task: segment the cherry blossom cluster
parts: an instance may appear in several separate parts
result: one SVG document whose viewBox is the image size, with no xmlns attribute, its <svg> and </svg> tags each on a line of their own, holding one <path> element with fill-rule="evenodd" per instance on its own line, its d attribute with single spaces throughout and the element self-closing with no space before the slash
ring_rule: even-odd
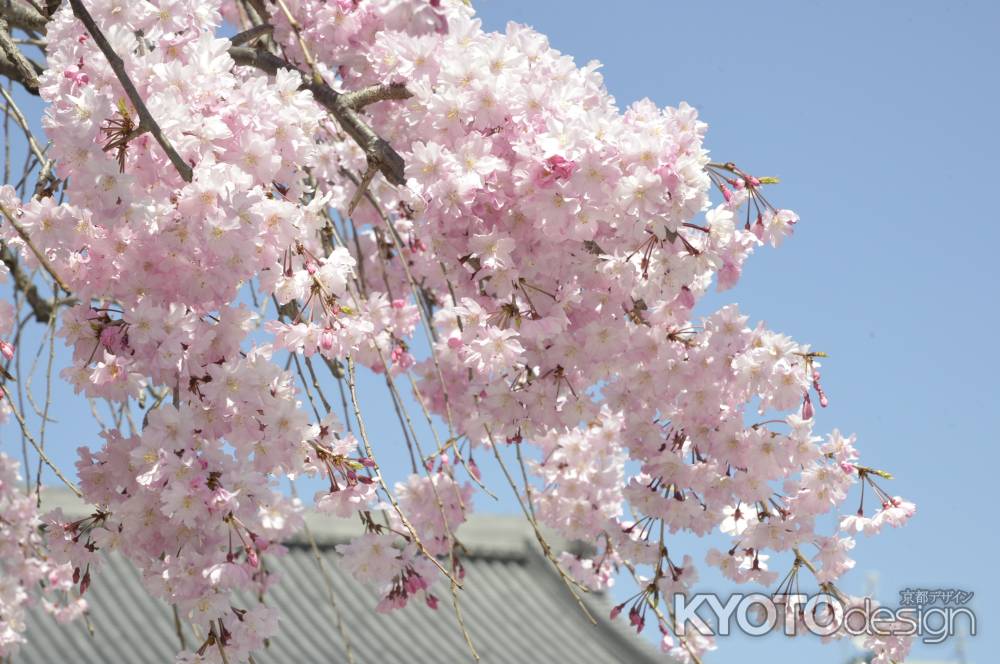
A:
<svg viewBox="0 0 1000 664">
<path fill-rule="evenodd" d="M 46 611 L 62 623 L 69 622 L 82 615 L 87 608 L 86 600 L 73 589 L 79 580 L 74 578 L 73 566 L 56 562 L 47 554 L 39 528 L 41 522 L 38 512 L 34 493 L 26 493 L 24 483 L 19 473 L 19 463 L 0 452 L 0 617 L 0 656 L 9 657 L 25 642 L 26 614 L 29 607 L 40 600 Z"/>
<path fill-rule="evenodd" d="M 0 186 L 1 236 L 27 266 L 47 272 L 76 298 L 60 314 L 59 332 L 74 358 L 61 374 L 79 392 L 138 412 L 142 426 L 106 431 L 98 450 L 81 447 L 76 471 L 86 500 L 97 507 L 86 519 L 48 515 L 49 551 L 80 594 L 99 579 L 102 556 L 118 550 L 139 568 L 146 586 L 207 637 L 177 661 L 244 661 L 278 631 L 275 611 L 240 598 L 265 592 L 274 581 L 261 563 L 301 528 L 303 504 L 282 492 L 278 481 L 307 474 L 323 480 L 314 505 L 332 518 L 360 518 L 365 533 L 338 548 L 344 570 L 379 591 L 378 611 L 401 609 L 414 597 L 436 609 L 435 582 L 459 585 L 461 531 L 481 480 L 472 453 L 518 461 L 520 472 L 506 472 L 530 521 L 594 549 L 588 558 L 543 549 L 572 592 L 610 587 L 617 572 L 632 576 L 640 591 L 616 609 L 639 631 L 654 623 L 673 658 L 694 662 L 712 640 L 678 634 L 661 601 L 698 583 L 698 567 L 667 536 L 722 532 L 732 543 L 704 560 L 734 582 L 774 586 L 788 557 L 828 589 L 853 565 L 854 536 L 904 524 L 916 508 L 883 488 L 890 474 L 860 464 L 853 437 L 814 434 L 817 409 L 829 405 L 819 372 L 822 353 L 751 321 L 733 305 L 699 318 L 692 312 L 710 288 L 731 289 L 757 247 L 781 245 L 799 219 L 767 199 L 777 180 L 710 158 L 702 142 L 707 128 L 688 104 L 661 109 L 646 99 L 619 110 L 594 62 L 580 67 L 527 26 L 489 34 L 460 0 L 288 0 L 266 4 L 201 0 L 90 0 L 87 5 L 146 107 L 141 110 L 91 33 L 65 4 L 47 25 L 48 63 L 39 88 L 47 106 L 44 123 L 66 203 L 47 195 L 22 200 L 12 186 Z M 393 393 L 404 383 L 448 437 L 412 451 L 414 473 L 399 483 L 383 476 L 355 394 L 355 366 L 381 374 Z M 267 20 L 252 51 L 283 63 L 267 71 L 234 57 L 231 41 L 219 36 L 224 18 L 242 27 Z M 368 134 L 392 146 L 405 165 L 401 186 L 388 179 Z M 344 425 L 323 396 L 314 364 L 343 390 Z M 907 641 L 887 638 L 869 644 L 884 662 L 905 657 Z M 860 503 L 827 535 L 816 525 L 856 495 Z M 0 309 L 0 334 L 9 332 L 7 309 Z M 414 427 L 399 416 L 409 444 Z"/>
<path fill-rule="evenodd" d="M 720 290 L 736 285 L 745 259 L 759 244 L 781 245 L 798 216 L 770 205 L 764 191 L 775 179 L 754 176 L 732 163 L 711 163 L 701 143 L 705 127 L 690 107 L 661 110 L 643 101 L 620 114 L 602 86 L 594 65 L 579 69 L 535 32 L 512 24 L 506 34 L 483 35 L 474 19 L 452 16 L 447 34 L 378 33 L 367 61 L 340 75 L 345 83 L 405 82 L 413 99 L 372 109 L 373 122 L 405 154 L 410 178 L 406 189 L 379 188 L 378 203 L 354 214 L 372 225 L 363 251 L 369 272 L 382 272 L 403 293 L 414 280 L 437 296 L 435 356 L 417 366 L 432 407 L 475 445 L 535 443 L 543 459 L 532 468 L 541 487 L 536 499 L 539 519 L 568 537 L 594 539 L 604 558 L 653 566 L 663 593 L 684 589 L 697 578 L 689 556 L 676 563 L 665 551 L 664 531 L 706 534 L 718 528 L 735 538 L 731 552 L 714 552 L 707 560 L 736 582 L 770 585 L 778 579 L 764 551 L 790 551 L 816 543 L 820 583 L 830 583 L 852 565 L 846 554 L 854 542 L 847 534 L 819 539 L 814 520 L 844 502 L 853 483 L 871 483 L 872 474 L 856 466 L 852 442 L 835 433 L 824 445 L 812 434 L 815 407 L 828 404 L 818 374 L 821 354 L 761 326 L 751 327 L 735 307 L 727 307 L 696 325 L 689 312 L 714 280 Z M 842 528 L 875 529 L 883 522 L 897 526 L 913 512 L 913 506 L 872 486 L 881 503 L 874 518 L 852 517 Z M 282 33 L 290 51 L 308 42 L 308 31 Z M 387 243 L 409 262 L 395 265 L 379 253 Z M 625 460 L 640 461 L 641 472 L 626 478 Z M 674 656 L 691 656 L 691 644 L 673 646 Z M 723 198 L 714 208 L 708 204 L 712 188 Z M 346 168 L 362 168 L 358 151 Z M 694 220 L 707 207 L 703 225 Z"/>
</svg>

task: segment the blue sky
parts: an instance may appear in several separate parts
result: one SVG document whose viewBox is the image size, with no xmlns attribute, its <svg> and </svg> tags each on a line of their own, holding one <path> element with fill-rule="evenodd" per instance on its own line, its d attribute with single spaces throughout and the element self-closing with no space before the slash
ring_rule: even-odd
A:
<svg viewBox="0 0 1000 664">
<path fill-rule="evenodd" d="M 858 594 L 874 581 L 880 598 L 892 606 L 903 587 L 972 589 L 981 633 L 966 644 L 969 661 L 987 662 L 1000 646 L 995 624 L 1000 615 L 992 601 L 1000 590 L 993 561 L 998 549 L 994 484 L 998 462 L 998 261 L 994 255 L 1000 236 L 991 180 L 1000 170 L 1000 134 L 997 130 L 1000 6 L 989 2 L 818 2 L 714 3 L 475 0 L 487 29 L 502 29 L 508 19 L 534 26 L 580 64 L 600 59 L 607 86 L 623 106 L 646 95 L 662 106 L 689 101 L 710 125 L 707 142 L 715 159 L 734 161 L 753 172 L 783 178 L 770 199 L 802 215 L 794 237 L 779 250 L 765 250 L 750 260 L 738 288 L 711 299 L 711 306 L 737 301 L 748 315 L 829 353 L 822 377 L 832 405 L 819 414 L 819 428 L 857 432 L 865 462 L 897 476 L 887 488 L 918 503 L 918 514 L 905 529 L 858 541 L 857 565 L 843 585 Z M 725 640 L 706 662 L 844 661 L 852 650 L 847 646 L 770 638 Z M 63 468 L 71 467 L 78 444 L 97 444 L 87 406 L 59 389 L 48 441 Z M 408 464 L 388 400 L 377 396 L 369 418 L 389 469 L 403 472 Z M 502 500 L 478 502 L 482 510 L 512 512 L 517 508 L 496 473 L 486 470 Z M 918 659 L 946 659 L 954 656 L 954 642 L 914 650 Z M 15 429 L 0 428 L 0 450 L 21 454 Z M 366 376 L 367 387 L 384 392 L 376 380 Z M 15 155 L 24 155 L 19 141 L 12 141 Z"/>
</svg>

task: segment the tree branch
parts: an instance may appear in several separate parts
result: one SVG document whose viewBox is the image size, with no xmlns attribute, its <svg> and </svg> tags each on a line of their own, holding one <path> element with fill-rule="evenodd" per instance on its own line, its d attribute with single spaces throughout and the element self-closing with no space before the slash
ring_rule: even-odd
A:
<svg viewBox="0 0 1000 664">
<path fill-rule="evenodd" d="M 413 97 L 412 93 L 401 83 L 392 83 L 388 84 L 380 84 L 343 94 L 344 104 L 355 110 L 359 110 L 375 102 L 386 100 L 403 100 Z"/>
<path fill-rule="evenodd" d="M 273 26 L 269 24 L 261 24 L 248 29 L 233 36 L 230 40 L 233 46 L 240 46 L 251 42 L 263 36 L 273 32 Z"/>
<path fill-rule="evenodd" d="M 22 79 L 19 67 L 9 60 L 4 53 L 0 52 L 0 76 L 6 77 L 19 83 L 31 94 L 38 96 L 38 89 L 31 90 L 26 82 Z M 41 66 L 29 59 L 29 62 L 37 74 L 40 74 L 42 70 Z"/>
<path fill-rule="evenodd" d="M 41 14 L 33 7 L 18 0 L 0 0 L 0 15 L 7 20 L 12 27 L 44 34 L 46 32 L 47 18 Z"/>
<path fill-rule="evenodd" d="M 149 131 L 166 154 L 177 171 L 186 182 L 191 182 L 193 178 L 192 168 L 180 156 L 169 142 L 145 105 L 137 90 L 125 71 L 124 62 L 111 46 L 83 4 L 81 0 L 70 0 L 73 13 L 84 25 L 108 61 L 111 67 L 140 118 L 140 125 Z"/>
<path fill-rule="evenodd" d="M 0 15 L 0 50 L 3 54 L 16 75 L 10 77 L 23 85 L 28 92 L 37 96 L 39 84 L 36 71 L 30 62 L 13 42 L 7 20 Z"/>
<path fill-rule="evenodd" d="M 301 81 L 299 89 L 311 91 L 316 101 L 329 111 L 348 135 L 364 150 L 369 165 L 379 170 L 392 185 L 401 185 L 405 183 L 404 168 L 404 160 L 392 147 L 389 143 L 378 135 L 347 102 L 348 95 L 342 95 L 326 84 L 315 82 L 312 77 L 285 60 L 268 52 L 244 47 L 234 47 L 229 50 L 229 54 L 237 64 L 254 67 L 271 75 L 275 75 L 279 69 L 287 69 L 298 74 Z M 70 0 L 76 4 L 80 0 Z"/>
<path fill-rule="evenodd" d="M 40 323 L 48 323 L 53 313 L 53 304 L 39 294 L 36 286 L 20 266 L 14 253 L 4 244 L 0 250 L 0 259 L 10 272 L 13 278 L 15 288 L 23 292 L 27 301 L 34 313 L 36 321 Z"/>
</svg>

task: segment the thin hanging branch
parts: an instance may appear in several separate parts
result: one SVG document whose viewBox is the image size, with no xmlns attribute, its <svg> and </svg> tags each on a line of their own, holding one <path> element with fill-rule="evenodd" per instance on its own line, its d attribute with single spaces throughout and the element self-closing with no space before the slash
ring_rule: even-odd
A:
<svg viewBox="0 0 1000 664">
<path fill-rule="evenodd" d="M 124 61 L 113 49 L 83 4 L 81 0 L 70 0 L 73 13 L 84 25 L 107 60 L 140 118 L 140 127 L 150 133 L 165 152 L 175 168 L 185 182 L 190 182 L 194 179 L 191 166 L 184 161 L 165 137 L 156 121 L 152 116 L 125 70 Z"/>
<path fill-rule="evenodd" d="M 344 645 L 348 664 L 355 664 L 352 645 L 344 623 L 342 614 L 337 603 L 333 580 L 321 553 L 316 540 L 307 522 L 303 521 L 303 532 L 310 546 L 314 561 L 324 580 L 329 600 L 334 616 L 335 624 Z M 289 483 L 293 497 L 297 499 L 299 498 L 294 480 L 289 479 Z M 326 412 L 330 412 L 329 406 Z"/>
<path fill-rule="evenodd" d="M 4 99 L 9 113 L 21 128 L 27 141 L 30 152 L 35 156 L 44 171 L 51 170 L 50 160 L 44 155 L 45 151 L 34 137 L 27 119 L 8 90 L 0 86 L 0 94 Z"/>
<path fill-rule="evenodd" d="M 69 480 L 47 455 L 31 434 L 25 421 L 22 415 L 11 400 L 11 396 L 3 382 L 0 382 L 0 392 L 3 398 L 7 399 L 11 411 L 14 415 L 17 422 L 24 436 L 33 447 L 40 458 L 67 487 L 78 497 L 82 498 L 82 494 L 80 490 L 73 482 Z"/>
</svg>

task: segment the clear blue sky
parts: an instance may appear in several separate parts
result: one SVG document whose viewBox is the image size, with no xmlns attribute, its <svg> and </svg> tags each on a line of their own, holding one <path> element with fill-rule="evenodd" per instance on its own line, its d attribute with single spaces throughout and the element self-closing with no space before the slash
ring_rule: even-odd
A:
<svg viewBox="0 0 1000 664">
<path fill-rule="evenodd" d="M 600 59 L 606 84 L 622 106 L 646 95 L 662 106 L 689 101 L 710 125 L 707 143 L 716 159 L 732 160 L 754 172 L 783 178 L 772 199 L 802 215 L 794 237 L 780 251 L 764 250 L 749 262 L 741 285 L 711 303 L 737 302 L 753 317 L 829 353 L 823 380 L 832 405 L 820 413 L 819 428 L 857 432 L 866 463 L 895 473 L 890 489 L 918 503 L 918 514 L 908 527 L 858 542 L 857 565 L 844 584 L 850 592 L 862 593 L 874 572 L 880 597 L 893 606 L 902 587 L 957 588 L 974 591 L 981 635 L 967 641 L 968 661 L 988 663 L 999 652 L 996 568 L 998 539 L 994 485 L 998 460 L 998 262 L 994 255 L 1000 239 L 992 180 L 1000 171 L 1000 134 L 997 130 L 1000 5 L 987 2 L 718 2 L 714 3 L 474 0 L 487 29 L 502 29 L 508 19 L 532 25 L 580 63 Z M 742 638 L 725 641 L 706 661 L 720 664 L 797 661 L 843 662 L 852 651 L 847 645 L 818 646 L 813 642 Z M 71 468 L 77 444 L 95 444 L 87 406 L 61 399 L 48 440 L 60 465 Z M 385 399 L 373 427 L 388 456 L 403 446 L 391 407 Z M 955 654 L 953 644 L 915 649 L 915 659 L 948 659 Z M 0 431 L 0 449 L 19 455 L 19 440 L 9 426 Z M 485 511 L 514 511 L 508 495 L 497 504 L 479 503 Z M 388 464 L 401 471 L 408 464 L 400 452 Z M 717 578 L 704 573 L 706 584 L 719 586 Z"/>
</svg>

